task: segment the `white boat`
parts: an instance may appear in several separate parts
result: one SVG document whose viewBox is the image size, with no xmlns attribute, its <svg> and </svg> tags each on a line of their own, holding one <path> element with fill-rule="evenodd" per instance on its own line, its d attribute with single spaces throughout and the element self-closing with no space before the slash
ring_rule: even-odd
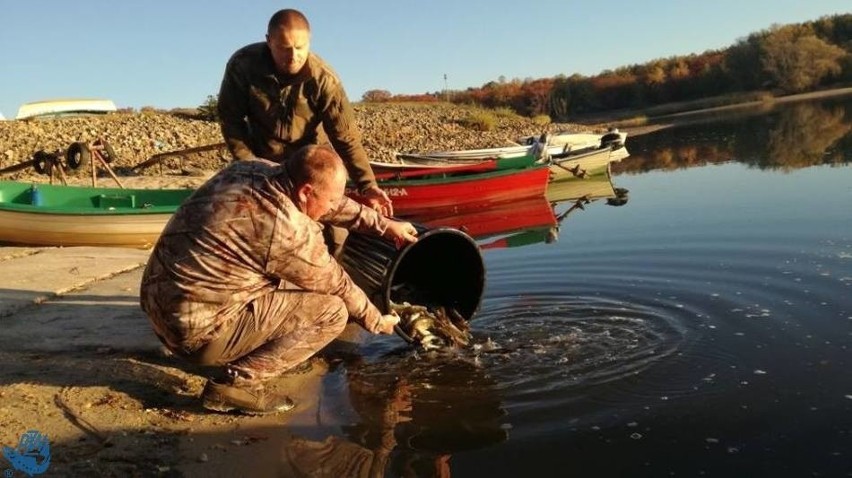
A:
<svg viewBox="0 0 852 478">
<path fill-rule="evenodd" d="M 528 136 L 519 138 L 517 142 L 522 145 L 532 146 L 544 142 L 547 146 L 547 151 L 549 155 L 557 157 L 570 154 L 597 149 L 607 145 L 612 147 L 614 156 L 619 160 L 629 156 L 625 148 L 627 136 L 627 132 L 621 132 L 616 128 L 610 128 L 605 134 L 591 133 L 580 133 L 560 132 L 538 136 Z"/>
<path fill-rule="evenodd" d="M 596 149 L 591 149 L 564 156 L 560 158 L 549 158 L 549 166 L 551 173 L 551 181 L 558 181 L 569 178 L 585 178 L 597 175 L 603 172 L 608 171 L 610 163 L 620 160 L 614 156 L 617 151 L 607 148 L 600 148 Z"/>
<path fill-rule="evenodd" d="M 492 148 L 461 150 L 425 152 L 421 153 L 399 154 L 398 158 L 403 160 L 421 158 L 441 159 L 458 161 L 460 160 L 504 159 L 532 155 L 538 157 L 548 156 L 557 157 L 571 154 L 576 151 L 571 150 L 563 145 L 545 144 L 535 140 L 527 144 L 513 146 Z M 542 149 L 546 147 L 546 155 L 542 155 Z"/>
<path fill-rule="evenodd" d="M 16 116 L 16 120 L 54 117 L 93 114 L 103 114 L 117 111 L 116 106 L 112 100 L 104 99 L 79 99 L 64 99 L 48 100 L 26 103 L 21 105 Z"/>
<path fill-rule="evenodd" d="M 441 174 L 465 174 L 488 171 L 525 168 L 541 164 L 548 164 L 551 174 L 551 180 L 560 180 L 573 177 L 584 178 L 606 171 L 610 163 L 621 159 L 609 146 L 604 148 L 590 149 L 568 154 L 541 157 L 530 154 L 501 156 L 497 154 L 491 154 L 491 150 L 465 150 L 448 153 L 439 157 L 431 156 L 426 153 L 422 155 L 399 155 L 396 163 L 370 162 L 377 179 L 400 178 Z M 455 157 L 451 157 L 451 153 L 460 153 Z M 478 151 L 474 155 L 471 151 Z"/>
<path fill-rule="evenodd" d="M 450 160 L 469 160 L 498 159 L 524 156 L 530 153 L 531 145 L 519 145 L 506 147 L 477 149 L 424 152 L 420 153 L 398 154 L 397 157 L 402 160 L 409 159 L 424 158 Z"/>
<path fill-rule="evenodd" d="M 461 150 L 424 152 L 399 154 L 397 158 L 400 163 L 413 162 L 423 163 L 428 160 L 460 161 L 465 160 L 469 161 L 512 158 L 531 155 L 541 159 L 559 159 L 604 148 L 610 148 L 613 152 L 611 160 L 621 160 L 629 155 L 624 146 L 628 133 L 619 132 L 616 128 L 611 128 L 606 134 L 588 133 L 570 133 L 564 132 L 539 136 L 529 136 L 517 139 L 518 145 L 505 147 Z"/>
</svg>

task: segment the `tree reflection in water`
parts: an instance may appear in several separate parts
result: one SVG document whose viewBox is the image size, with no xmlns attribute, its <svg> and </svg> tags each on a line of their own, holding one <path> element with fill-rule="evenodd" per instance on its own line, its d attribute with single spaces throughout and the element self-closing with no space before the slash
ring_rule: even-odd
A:
<svg viewBox="0 0 852 478">
<path fill-rule="evenodd" d="M 439 357 L 435 360 L 409 354 L 402 357 L 387 357 L 375 364 L 357 360 L 345 364 L 350 403 L 359 418 L 355 424 L 342 426 L 343 436 L 333 435 L 319 441 L 298 437 L 289 440 L 283 454 L 283 470 L 285 476 L 338 477 L 428 476 L 451 477 L 451 457 L 453 453 L 487 447 L 505 441 L 509 435 L 502 423 L 506 414 L 491 382 L 481 369 L 469 360 L 458 357 Z"/>
<path fill-rule="evenodd" d="M 847 112 L 852 105 L 847 99 L 846 102 L 811 101 L 781 105 L 768 111 L 764 108 L 745 112 L 730 113 L 722 120 L 718 114 L 712 116 L 712 125 L 696 121 L 627 140 L 631 156 L 613 166 L 613 173 L 638 173 L 656 170 L 672 170 L 736 161 L 764 169 L 777 169 L 787 171 L 811 166 L 847 163 L 851 158 L 845 158 L 843 151 L 849 149 L 842 146 L 846 141 L 851 141 L 852 120 Z"/>
<path fill-rule="evenodd" d="M 812 103 L 794 105 L 786 113 L 779 116 L 779 121 L 768 133 L 768 153 L 759 165 L 763 168 L 779 168 L 785 170 L 790 170 L 817 165 L 837 163 L 842 156 L 831 149 L 838 141 L 849 133 L 852 126 L 847 120 L 843 107 L 828 108 Z"/>
</svg>

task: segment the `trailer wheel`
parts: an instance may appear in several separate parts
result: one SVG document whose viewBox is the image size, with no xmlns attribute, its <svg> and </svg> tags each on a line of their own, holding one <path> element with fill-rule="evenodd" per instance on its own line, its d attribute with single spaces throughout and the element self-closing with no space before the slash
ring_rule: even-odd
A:
<svg viewBox="0 0 852 478">
<path fill-rule="evenodd" d="M 49 174 L 51 164 L 51 159 L 49 154 L 43 150 L 39 150 L 33 154 L 33 160 L 32 164 L 35 171 L 39 174 L 45 175 Z"/>
<path fill-rule="evenodd" d="M 69 167 L 75 170 L 87 165 L 91 159 L 91 151 L 86 143 L 76 142 L 70 145 L 66 153 L 66 160 Z"/>
<path fill-rule="evenodd" d="M 103 148 L 102 153 L 102 157 L 106 163 L 111 163 L 113 162 L 118 158 L 114 150 L 110 144 L 106 141 L 101 140 L 100 144 Z"/>
</svg>

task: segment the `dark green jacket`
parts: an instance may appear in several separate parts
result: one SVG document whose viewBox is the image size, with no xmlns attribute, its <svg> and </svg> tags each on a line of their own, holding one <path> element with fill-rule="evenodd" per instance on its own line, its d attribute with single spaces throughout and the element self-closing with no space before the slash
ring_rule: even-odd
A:
<svg viewBox="0 0 852 478">
<path fill-rule="evenodd" d="M 311 52 L 305 66 L 299 74 L 290 76 L 276 74 L 271 53 L 265 43 L 254 43 L 235 52 L 228 62 L 218 97 L 218 110 L 223 135 L 229 149 L 236 159 L 247 159 L 256 156 L 281 163 L 302 146 L 317 143 L 319 125 L 323 128 L 334 148 L 342 158 L 350 176 L 360 190 L 376 184 L 355 119 L 353 111 L 337 74 L 319 57 Z"/>
</svg>

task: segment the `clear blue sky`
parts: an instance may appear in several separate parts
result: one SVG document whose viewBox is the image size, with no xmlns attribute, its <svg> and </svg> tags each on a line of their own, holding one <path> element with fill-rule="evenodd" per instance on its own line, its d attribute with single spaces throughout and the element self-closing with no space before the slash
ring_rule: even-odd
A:
<svg viewBox="0 0 852 478">
<path fill-rule="evenodd" d="M 776 24 L 796 23 L 852 10 L 849 0 L 632 0 L 587 1 L 565 0 L 442 0 L 420 1 L 380 0 L 249 1 L 229 0 L 0 0 L 0 112 L 12 119 L 23 102 L 70 97 L 103 97 L 113 99 L 119 107 L 195 107 L 216 92 L 229 54 L 245 44 L 263 39 L 268 18 L 278 9 L 290 7 L 302 10 L 313 24 L 312 50 L 330 62 L 342 79 L 351 100 L 356 101 L 369 89 L 385 89 L 395 94 L 440 91 L 444 86 L 444 73 L 452 90 L 478 86 L 504 75 L 507 79 L 551 77 L 560 74 L 594 75 L 600 71 L 659 58 L 727 47 L 738 39 Z"/>
</svg>

